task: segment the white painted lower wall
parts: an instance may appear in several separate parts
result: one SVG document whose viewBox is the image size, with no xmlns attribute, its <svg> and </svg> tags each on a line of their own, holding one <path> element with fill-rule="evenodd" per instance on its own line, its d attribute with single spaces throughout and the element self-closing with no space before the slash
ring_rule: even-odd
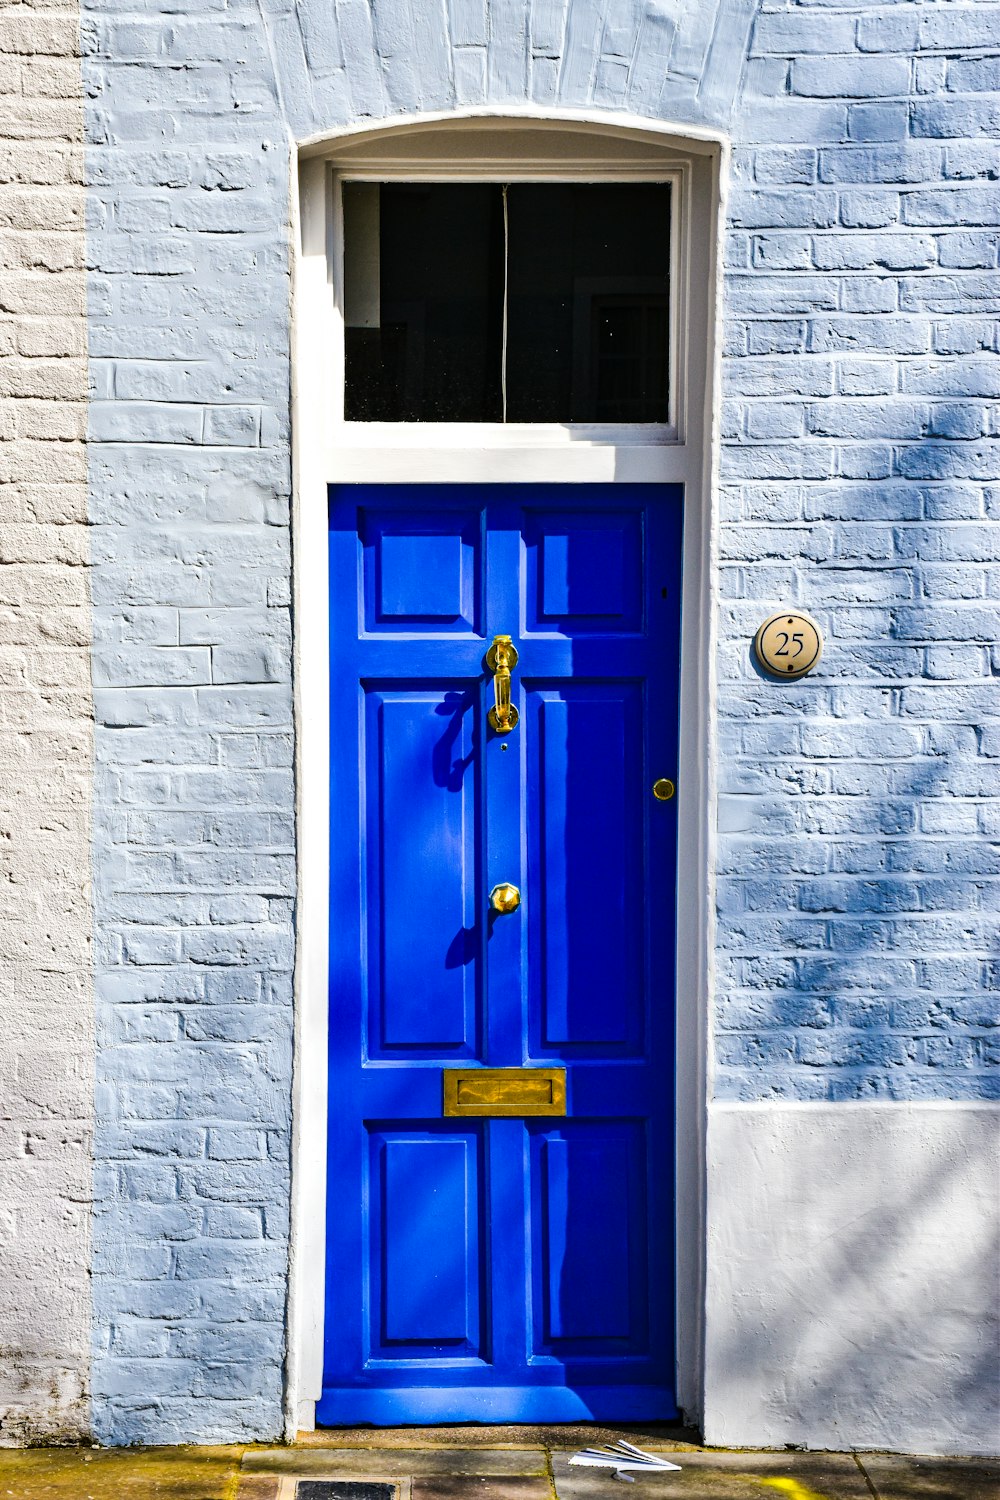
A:
<svg viewBox="0 0 1000 1500">
<path fill-rule="evenodd" d="M 717 1104 L 709 1110 L 707 1145 L 707 1267 L 704 1431 L 707 1443 L 719 1446 L 885 1449 L 940 1454 L 989 1454 L 1000 1449 L 1000 1379 L 998 1373 L 1000 1110 L 987 1104 Z"/>
</svg>

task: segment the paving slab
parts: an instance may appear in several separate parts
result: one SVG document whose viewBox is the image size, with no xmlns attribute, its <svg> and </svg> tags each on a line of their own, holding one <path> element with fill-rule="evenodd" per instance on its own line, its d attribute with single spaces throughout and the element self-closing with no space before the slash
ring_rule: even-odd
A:
<svg viewBox="0 0 1000 1500">
<path fill-rule="evenodd" d="M 279 1488 L 282 1482 L 278 1477 L 270 1476 L 264 1476 L 242 1475 L 239 1480 L 236 1490 L 236 1500 L 279 1500 Z"/>
<path fill-rule="evenodd" d="M 411 1500 L 552 1500 L 553 1492 L 549 1477 L 499 1477 L 438 1476 L 415 1480 L 412 1486 Z"/>
<path fill-rule="evenodd" d="M 96 1449 L 79 1447 L 40 1449 L 0 1449 L 0 1500 L 118 1500 L 229 1500 L 244 1448 L 238 1447 Z"/>
<path fill-rule="evenodd" d="M 542 1448 L 470 1449 L 446 1448 L 387 1448 L 290 1448 L 249 1450 L 243 1458 L 242 1471 L 250 1473 L 300 1474 L 304 1477 L 334 1477 L 339 1474 L 372 1479 L 445 1475 L 482 1476 L 545 1476 L 548 1472 L 546 1453 Z"/>
<path fill-rule="evenodd" d="M 862 1454 L 859 1459 L 872 1483 L 877 1500 L 997 1500 L 1000 1495 L 1000 1461 L 986 1458 L 961 1459 Z"/>
<path fill-rule="evenodd" d="M 782 1495 L 785 1500 L 872 1500 L 870 1489 L 851 1455 L 790 1453 L 763 1453 L 681 1452 L 670 1450 L 671 1461 L 681 1464 L 681 1472 L 636 1475 L 635 1483 L 627 1489 L 609 1471 L 571 1466 L 568 1452 L 553 1452 L 552 1460 L 557 1500 L 623 1500 L 631 1494 L 638 1500 L 645 1495 L 682 1500 L 778 1500 Z M 661 1451 L 650 1445 L 649 1452 Z"/>
</svg>

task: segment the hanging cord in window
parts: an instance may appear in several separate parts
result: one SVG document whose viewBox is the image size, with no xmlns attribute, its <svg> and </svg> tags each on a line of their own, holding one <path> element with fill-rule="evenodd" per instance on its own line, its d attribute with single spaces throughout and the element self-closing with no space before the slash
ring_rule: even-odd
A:
<svg viewBox="0 0 1000 1500">
<path fill-rule="evenodd" d="M 502 422 L 507 422 L 507 352 L 508 318 L 509 266 L 509 238 L 507 184 L 502 184 L 504 247 L 504 271 L 502 323 L 501 372 Z"/>
</svg>

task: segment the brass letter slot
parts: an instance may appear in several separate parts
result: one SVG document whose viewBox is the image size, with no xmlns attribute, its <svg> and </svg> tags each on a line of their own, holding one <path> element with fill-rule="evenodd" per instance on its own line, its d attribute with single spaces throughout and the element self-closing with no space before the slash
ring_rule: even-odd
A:
<svg viewBox="0 0 1000 1500">
<path fill-rule="evenodd" d="M 566 1080 L 564 1068 L 443 1069 L 443 1115 L 448 1116 L 513 1117 L 522 1116 L 566 1116 Z"/>
</svg>

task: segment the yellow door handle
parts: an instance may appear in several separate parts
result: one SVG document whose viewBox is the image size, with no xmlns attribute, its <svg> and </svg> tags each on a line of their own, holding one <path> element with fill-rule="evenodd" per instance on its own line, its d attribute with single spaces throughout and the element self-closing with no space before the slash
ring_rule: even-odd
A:
<svg viewBox="0 0 1000 1500">
<path fill-rule="evenodd" d="M 494 707 L 489 710 L 488 717 L 489 723 L 498 735 L 506 734 L 517 725 L 519 717 L 518 710 L 511 704 L 511 670 L 518 662 L 518 654 L 512 643 L 511 637 L 507 635 L 496 635 L 486 655 L 486 665 L 494 674 Z"/>
<path fill-rule="evenodd" d="M 508 883 L 502 883 L 493 887 L 490 893 L 490 904 L 492 909 L 499 914 L 507 914 L 513 912 L 519 907 L 521 900 L 520 892 L 516 886 Z"/>
</svg>

